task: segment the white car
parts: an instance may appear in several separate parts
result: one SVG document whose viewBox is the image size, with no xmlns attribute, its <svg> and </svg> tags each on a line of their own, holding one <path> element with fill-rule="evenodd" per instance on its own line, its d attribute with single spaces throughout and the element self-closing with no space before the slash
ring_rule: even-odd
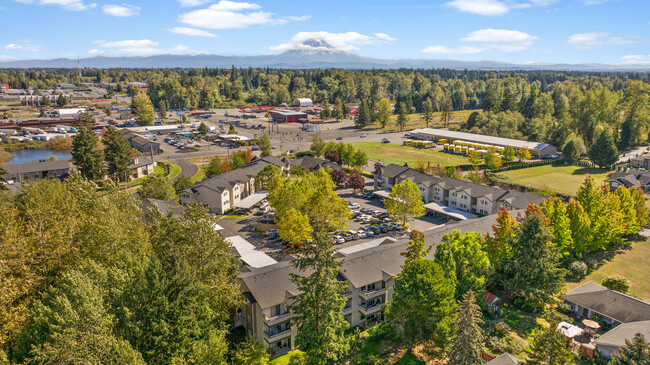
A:
<svg viewBox="0 0 650 365">
<path fill-rule="evenodd" d="M 360 209 L 360 205 L 357 203 L 353 203 L 349 204 L 350 209 Z"/>
<path fill-rule="evenodd" d="M 367 238 L 367 234 L 365 230 L 361 229 L 360 228 L 357 232 L 358 235 L 360 239 Z"/>
<path fill-rule="evenodd" d="M 334 239 L 337 244 L 342 244 L 346 242 L 344 238 L 339 235 L 335 235 L 337 236 L 333 236 Z"/>
<path fill-rule="evenodd" d="M 265 234 L 268 235 L 273 234 L 271 233 L 276 233 L 277 231 L 277 229 L 270 229 L 266 231 Z"/>
</svg>

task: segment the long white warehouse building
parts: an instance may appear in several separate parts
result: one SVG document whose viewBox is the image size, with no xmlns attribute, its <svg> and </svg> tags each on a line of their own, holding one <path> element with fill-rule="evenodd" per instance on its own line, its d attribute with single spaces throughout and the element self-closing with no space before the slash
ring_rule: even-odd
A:
<svg viewBox="0 0 650 365">
<path fill-rule="evenodd" d="M 540 158 L 557 153 L 557 149 L 555 146 L 545 143 L 531 141 L 527 141 L 476 134 L 438 129 L 430 128 L 414 129 L 410 134 L 416 139 L 425 140 L 437 141 L 441 139 L 448 139 L 450 144 L 455 140 L 460 140 L 468 142 L 484 144 L 503 147 L 511 147 L 517 150 L 523 148 L 528 149 L 533 157 Z"/>
</svg>

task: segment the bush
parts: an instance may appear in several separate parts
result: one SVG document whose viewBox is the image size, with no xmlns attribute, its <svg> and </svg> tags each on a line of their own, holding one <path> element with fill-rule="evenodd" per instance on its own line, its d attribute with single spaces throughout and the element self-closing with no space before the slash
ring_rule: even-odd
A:
<svg viewBox="0 0 650 365">
<path fill-rule="evenodd" d="M 546 312 L 542 315 L 542 318 L 548 322 L 551 323 L 567 322 L 570 323 L 571 319 L 568 315 L 564 314 L 560 308 L 556 309 L 558 310 L 553 309 Z"/>
<path fill-rule="evenodd" d="M 594 270 L 598 269 L 599 263 L 598 259 L 594 258 L 589 258 L 585 260 L 585 261 L 589 269 Z"/>
<path fill-rule="evenodd" d="M 631 282 L 626 278 L 622 276 L 618 275 L 612 275 L 604 278 L 602 282 L 602 285 L 612 290 L 624 293 L 628 293 L 631 286 Z"/>
<path fill-rule="evenodd" d="M 588 267 L 586 263 L 582 261 L 578 260 L 572 262 L 569 266 L 569 270 L 572 276 L 576 278 L 580 278 L 584 277 L 587 273 L 588 271 Z"/>
<path fill-rule="evenodd" d="M 300 158 L 306 156 L 315 156 L 315 153 L 312 151 L 301 151 L 296 154 L 296 158 Z"/>
</svg>

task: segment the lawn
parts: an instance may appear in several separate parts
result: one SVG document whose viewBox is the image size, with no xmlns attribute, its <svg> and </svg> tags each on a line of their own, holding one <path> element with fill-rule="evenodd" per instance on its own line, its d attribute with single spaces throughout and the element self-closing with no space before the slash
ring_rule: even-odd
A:
<svg viewBox="0 0 650 365">
<path fill-rule="evenodd" d="M 384 162 L 401 165 L 405 163 L 413 164 L 416 163 L 431 163 L 432 167 L 439 163 L 441 166 L 469 164 L 468 159 L 461 156 L 441 152 L 431 149 L 422 149 L 413 147 L 403 146 L 392 144 L 386 144 L 371 142 L 353 142 L 353 146 L 367 153 L 370 159 L 377 160 Z"/>
<path fill-rule="evenodd" d="M 407 115 L 407 124 L 404 130 L 410 130 L 418 128 L 425 128 L 426 124 L 423 119 L 423 115 L 419 113 L 415 114 L 411 114 Z M 480 110 L 462 110 L 460 111 L 453 111 L 451 118 L 449 121 L 449 125 L 459 125 L 466 122 L 470 114 L 476 111 L 480 112 Z M 397 115 L 393 115 L 387 125 L 383 128 L 378 124 L 368 127 L 369 129 L 373 129 L 391 132 L 395 132 L 399 129 L 396 124 L 397 119 Z M 428 126 L 432 128 L 439 128 L 443 127 L 441 119 L 441 112 L 437 112 L 433 114 L 433 120 Z"/>
<path fill-rule="evenodd" d="M 588 281 L 592 281 L 600 285 L 606 276 L 613 275 L 621 275 L 627 278 L 631 281 L 631 287 L 630 294 L 643 300 L 650 301 L 650 280 L 648 280 L 648 269 L 650 266 L 650 239 L 631 242 L 631 248 L 621 251 L 611 260 L 605 263 L 595 271 L 590 274 L 583 280 L 579 283 L 567 283 L 567 290 L 572 289 Z"/>
<path fill-rule="evenodd" d="M 199 169 L 195 175 L 191 178 L 192 183 L 194 183 L 202 180 L 206 177 L 206 173 L 205 173 L 208 166 L 208 164 L 204 164 L 202 165 L 198 165 Z"/>
<path fill-rule="evenodd" d="M 167 176 L 170 180 L 174 178 L 180 174 L 182 170 L 180 166 L 178 164 L 171 162 L 167 162 L 168 166 L 169 164 L 170 172 L 168 176 Z"/>
<path fill-rule="evenodd" d="M 544 165 L 535 167 L 515 170 L 498 173 L 497 179 L 502 181 L 539 189 L 551 190 L 557 193 L 568 195 L 574 195 L 588 174 L 591 174 L 594 179 L 598 182 L 602 182 L 606 180 L 606 176 L 607 170 L 603 169 L 579 167 L 580 166 L 561 166 L 555 167 L 551 165 Z"/>
</svg>

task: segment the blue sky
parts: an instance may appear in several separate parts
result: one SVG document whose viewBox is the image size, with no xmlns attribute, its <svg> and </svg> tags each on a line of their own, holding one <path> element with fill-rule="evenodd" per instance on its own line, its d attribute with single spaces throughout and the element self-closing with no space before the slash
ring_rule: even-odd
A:
<svg viewBox="0 0 650 365">
<path fill-rule="evenodd" d="M 529 62 L 596 63 L 650 63 L 650 0 L 363 0 L 295 1 L 263 0 L 246 2 L 223 0 L 71 0 L 0 0 L 0 60 L 56 58 L 60 57 L 125 56 L 146 56 L 158 54 L 193 54 L 250 55 L 276 53 L 299 47 L 300 41 L 313 37 L 322 38 L 337 47 L 353 53 L 380 58 L 417 58 L 502 61 L 521 63 Z"/>
</svg>

